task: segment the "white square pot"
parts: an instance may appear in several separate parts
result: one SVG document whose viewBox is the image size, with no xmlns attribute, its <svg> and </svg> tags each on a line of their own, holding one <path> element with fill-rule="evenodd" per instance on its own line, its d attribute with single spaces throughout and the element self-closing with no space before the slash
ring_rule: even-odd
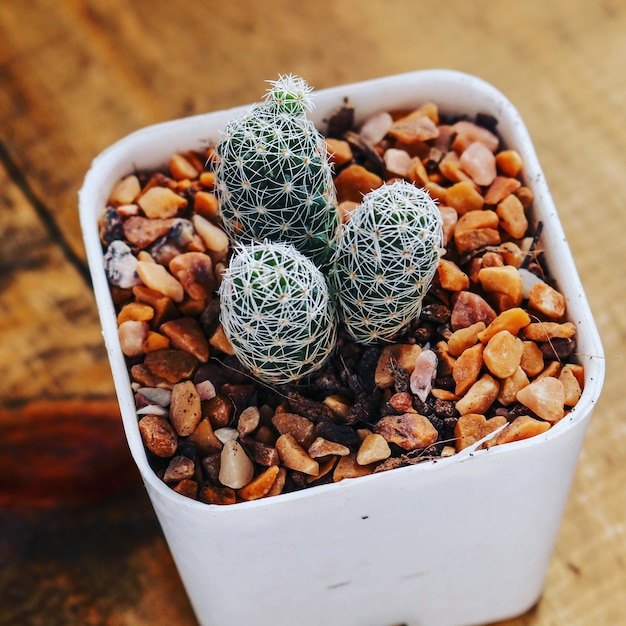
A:
<svg viewBox="0 0 626 626">
<path fill-rule="evenodd" d="M 95 159 L 80 192 L 80 217 L 98 306 L 128 442 L 199 620 L 204 626 L 274 625 L 386 626 L 395 624 L 445 626 L 480 624 L 520 614 L 536 602 L 541 592 L 587 425 L 604 380 L 603 350 L 555 208 L 526 129 L 513 105 L 496 89 L 475 77 L 447 70 L 429 70 L 405 74 L 316 92 L 313 120 L 321 122 L 349 96 L 361 121 L 376 111 L 414 107 L 427 100 L 435 101 L 443 113 L 488 113 L 498 118 L 498 130 L 506 145 L 519 151 L 525 166 L 525 182 L 535 194 L 532 220 L 544 222 L 542 237 L 548 267 L 566 298 L 569 317 L 578 326 L 578 353 L 585 368 L 585 390 L 575 409 L 546 433 L 527 440 L 479 451 L 466 451 L 452 457 L 266 499 L 227 506 L 206 505 L 176 494 L 157 477 L 148 463 L 138 428 L 133 396 L 117 332 L 116 317 L 104 270 L 97 221 L 114 184 L 130 171 L 163 165 L 173 152 L 205 148 L 218 139 L 219 130 L 242 108 L 186 118 L 145 128 L 117 142 Z"/>
</svg>

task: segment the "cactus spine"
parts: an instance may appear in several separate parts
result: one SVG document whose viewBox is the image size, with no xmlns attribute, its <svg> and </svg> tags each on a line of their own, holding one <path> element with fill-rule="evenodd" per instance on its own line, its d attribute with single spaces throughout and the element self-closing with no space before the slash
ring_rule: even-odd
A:
<svg viewBox="0 0 626 626">
<path fill-rule="evenodd" d="M 361 344 L 389 339 L 420 314 L 422 302 L 437 269 L 443 243 L 442 222 L 440 211 L 427 192 L 405 181 L 400 181 L 379 188 L 364 196 L 363 201 L 352 213 L 339 238 L 333 265 L 329 277 L 342 319 L 348 332 Z"/>
<path fill-rule="evenodd" d="M 332 351 L 336 338 L 335 313 L 325 278 L 313 263 L 289 244 L 281 242 L 265 242 L 235 247 L 219 290 L 221 323 L 239 361 L 259 379 L 272 383 L 284 383 L 293 381 L 319 368 Z"/>
<path fill-rule="evenodd" d="M 256 241 L 288 241 L 322 268 L 329 263 L 339 223 L 332 173 L 324 140 L 313 124 L 306 118 L 306 113 L 311 107 L 310 89 L 303 79 L 289 75 L 272 82 L 264 102 L 256 104 L 245 114 L 229 123 L 215 149 L 215 172 L 220 209 L 225 229 L 231 240 L 246 244 Z"/>
</svg>

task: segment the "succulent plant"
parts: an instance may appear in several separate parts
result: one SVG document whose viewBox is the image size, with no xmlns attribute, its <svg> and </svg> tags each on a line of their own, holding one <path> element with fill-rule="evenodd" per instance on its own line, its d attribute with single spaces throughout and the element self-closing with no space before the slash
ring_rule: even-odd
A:
<svg viewBox="0 0 626 626">
<path fill-rule="evenodd" d="M 219 289 L 221 323 L 238 359 L 256 377 L 269 383 L 283 383 L 293 381 L 319 368 L 332 351 L 336 338 L 336 322 L 334 309 L 325 277 L 313 263 L 291 245 L 283 242 L 264 242 L 235 246 L 230 262 Z"/>
<path fill-rule="evenodd" d="M 437 269 L 443 243 L 442 220 L 439 209 L 427 192 L 405 181 L 399 181 L 376 189 L 365 195 L 361 204 L 351 213 L 349 221 L 342 227 L 329 279 L 342 320 L 348 332 L 360 343 L 368 343 L 391 338 L 420 314 L 422 302 Z"/>
<path fill-rule="evenodd" d="M 246 244 L 255 241 L 288 241 L 322 268 L 329 263 L 339 223 L 332 173 L 324 140 L 306 114 L 311 107 L 310 88 L 303 79 L 289 75 L 272 82 L 264 101 L 254 105 L 243 115 L 229 123 L 215 149 L 216 188 L 224 227 L 231 240 Z"/>
</svg>

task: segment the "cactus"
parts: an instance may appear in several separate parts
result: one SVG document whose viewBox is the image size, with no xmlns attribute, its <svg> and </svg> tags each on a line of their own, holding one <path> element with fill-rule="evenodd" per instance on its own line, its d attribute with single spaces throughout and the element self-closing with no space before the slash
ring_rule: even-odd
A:
<svg viewBox="0 0 626 626">
<path fill-rule="evenodd" d="M 215 161 L 216 187 L 223 224 L 231 240 L 245 244 L 255 241 L 288 241 L 322 268 L 328 265 L 339 224 L 332 172 L 323 138 L 305 114 L 311 107 L 310 89 L 303 79 L 289 75 L 272 82 L 264 102 L 256 104 L 245 114 L 229 123 L 215 149 Z"/>
<path fill-rule="evenodd" d="M 440 212 L 428 193 L 404 180 L 380 187 L 364 196 L 362 203 L 353 212 L 341 232 L 329 278 L 344 325 L 357 342 L 366 343 L 390 339 L 420 314 L 422 302 L 437 269 L 443 243 L 442 220 Z"/>
<path fill-rule="evenodd" d="M 220 303 L 220 317 L 225 333 L 241 363 L 256 377 L 267 382 L 280 384 L 293 381 L 319 368 L 332 351 L 336 337 L 335 313 L 325 277 L 313 263 L 289 244 L 281 242 L 265 242 L 235 247 L 219 289 Z"/>
</svg>

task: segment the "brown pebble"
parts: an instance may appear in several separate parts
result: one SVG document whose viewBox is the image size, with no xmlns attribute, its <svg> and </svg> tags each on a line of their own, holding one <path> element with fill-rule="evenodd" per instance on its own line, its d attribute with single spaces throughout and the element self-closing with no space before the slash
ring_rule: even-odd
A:
<svg viewBox="0 0 626 626">
<path fill-rule="evenodd" d="M 312 421 L 295 413 L 277 412 L 272 419 L 272 423 L 280 434 L 288 434 L 292 435 L 299 445 L 305 448 L 309 448 L 315 437 L 315 426 Z"/>
<path fill-rule="evenodd" d="M 205 504 L 226 505 L 235 504 L 237 500 L 236 493 L 233 489 L 226 487 L 221 487 L 208 484 L 204 484 L 198 491 L 198 499 Z"/>
<path fill-rule="evenodd" d="M 483 354 L 483 359 L 484 363 L 490 372 L 496 377 L 502 379 L 509 377 L 518 369 L 524 349 L 522 341 L 507 330 L 502 330 L 491 337 L 485 347 Z"/>
<path fill-rule="evenodd" d="M 369 465 L 369 464 L 384 460 L 391 455 L 391 450 L 385 438 L 380 434 L 376 434 L 374 433 L 367 436 L 362 442 L 356 456 L 356 461 L 358 465 Z"/>
<path fill-rule="evenodd" d="M 170 189 L 165 187 L 156 186 L 149 189 L 139 197 L 138 204 L 148 218 L 159 218 L 163 219 L 175 217 L 180 209 L 187 205 L 187 200 Z"/>
<path fill-rule="evenodd" d="M 352 453 L 348 455 L 340 458 L 335 467 L 333 474 L 333 482 L 339 482 L 345 479 L 356 478 L 368 475 L 373 473 L 374 469 L 374 465 L 359 465 L 356 460 L 356 454 Z"/>
<path fill-rule="evenodd" d="M 344 456 L 350 453 L 350 449 L 346 446 L 338 443 L 327 440 L 321 437 L 317 437 L 310 445 L 307 451 L 309 456 L 314 459 L 324 457 L 329 455 Z"/>
<path fill-rule="evenodd" d="M 200 362 L 205 363 L 208 361 L 209 353 L 209 348 L 207 340 L 203 331 L 200 325 L 194 318 L 188 317 L 183 317 L 177 319 L 168 321 L 161 325 L 159 330 L 169 338 L 174 347 L 192 354 Z"/>
<path fill-rule="evenodd" d="M 566 301 L 564 296 L 559 292 L 545 283 L 540 282 L 533 285 L 529 291 L 529 307 L 549 318 L 554 320 L 559 319 L 565 314 L 566 306 Z"/>
<path fill-rule="evenodd" d="M 500 416 L 496 416 L 487 420 L 483 414 L 468 413 L 461 416 L 457 421 L 455 426 L 456 448 L 458 452 L 476 443 L 500 427 L 507 423 L 506 417 Z"/>
<path fill-rule="evenodd" d="M 177 433 L 181 436 L 187 436 L 192 434 L 199 425 L 202 418 L 201 401 L 194 385 L 192 381 L 188 380 L 173 385 L 170 408 L 170 419 Z"/>
<path fill-rule="evenodd" d="M 573 337 L 576 332 L 576 326 L 571 322 L 558 323 L 556 322 L 534 322 L 525 327 L 524 332 L 524 336 L 528 339 L 539 342 L 545 342 L 557 338 L 568 339 Z"/>
<path fill-rule="evenodd" d="M 187 252 L 176 256 L 169 262 L 169 268 L 175 278 L 179 281 L 187 295 L 192 299 L 198 300 L 210 297 L 216 286 L 216 283 L 213 271 L 213 264 L 210 256 L 200 252 Z"/>
<path fill-rule="evenodd" d="M 161 458 L 168 458 L 175 454 L 178 447 L 178 437 L 169 421 L 165 418 L 153 415 L 147 415 L 139 421 L 139 430 L 145 447 L 152 453 Z"/>
<path fill-rule="evenodd" d="M 405 369 L 409 374 L 413 371 L 417 357 L 421 351 L 421 347 L 416 344 L 396 344 L 385 346 L 380 354 L 375 372 L 375 383 L 378 387 L 383 389 L 392 387 L 395 380 L 393 369 L 394 365 Z"/>
<path fill-rule="evenodd" d="M 558 422 L 564 415 L 565 390 L 562 382 L 556 378 L 550 376 L 546 376 L 535 380 L 521 390 L 517 394 L 517 400 L 526 406 L 536 415 L 542 419 L 552 424 Z"/>
<path fill-rule="evenodd" d="M 185 479 L 189 479 L 193 477 L 195 470 L 194 462 L 190 459 L 182 455 L 178 455 L 171 459 L 165 471 L 163 478 L 164 482 L 169 483 L 175 483 Z"/>
<path fill-rule="evenodd" d="M 239 437 L 243 438 L 255 431 L 259 424 L 260 418 L 260 412 L 257 406 L 248 406 L 240 413 L 237 423 L 237 430 Z"/>
<path fill-rule="evenodd" d="M 506 296 L 510 304 L 507 308 L 519 307 L 523 299 L 523 281 L 518 269 L 512 266 L 504 266 L 500 267 L 490 267 L 482 268 L 478 273 L 478 278 L 485 292 L 489 294 L 502 294 Z"/>
<path fill-rule="evenodd" d="M 455 383 L 455 394 L 460 397 L 464 395 L 477 380 L 483 364 L 483 355 L 484 347 L 481 343 L 477 343 L 463 351 L 463 352 L 456 360 L 453 366 L 452 372 L 452 376 Z"/>
<path fill-rule="evenodd" d="M 176 484 L 172 486 L 173 491 L 188 498 L 196 500 L 198 499 L 199 484 L 195 479 L 187 478 L 182 480 Z"/>
<path fill-rule="evenodd" d="M 133 203 L 139 195 L 141 188 L 138 178 L 134 175 L 130 175 L 118 181 L 113 188 L 109 197 L 109 203 L 115 206 L 118 205 L 125 205 Z"/>
<path fill-rule="evenodd" d="M 279 468 L 277 464 L 268 468 L 256 477 L 245 486 L 237 491 L 238 495 L 241 499 L 248 501 L 255 500 L 264 497 L 270 490 L 279 472 Z"/>
<path fill-rule="evenodd" d="M 438 432 L 431 423 L 425 416 L 415 413 L 407 413 L 397 416 L 384 416 L 374 427 L 375 433 L 382 435 L 388 443 L 393 443 L 406 450 L 411 450 L 428 447 L 436 441 L 438 437 Z"/>
<path fill-rule="evenodd" d="M 188 436 L 187 441 L 193 444 L 200 455 L 205 456 L 213 452 L 217 452 L 221 451 L 223 444 L 216 436 L 209 418 L 204 418 L 200 422 L 193 432 Z"/>
<path fill-rule="evenodd" d="M 137 273 L 144 284 L 149 288 L 166 296 L 175 302 L 182 302 L 184 295 L 184 289 L 180 282 L 170 274 L 164 266 L 153 262 L 140 260 L 137 264 Z"/>
<path fill-rule="evenodd" d="M 362 165 L 350 165 L 339 173 L 335 179 L 335 185 L 337 192 L 337 197 L 339 202 L 349 200 L 360 204 L 364 195 L 381 186 L 383 182 L 382 178 L 367 170 Z"/>
<path fill-rule="evenodd" d="M 536 436 L 545 432 L 550 428 L 550 424 L 544 421 L 535 419 L 527 415 L 521 415 L 509 424 L 492 439 L 488 443 L 488 447 L 495 445 L 501 445 L 507 443 L 524 440 Z"/>
<path fill-rule="evenodd" d="M 276 443 L 276 448 L 283 465 L 288 468 L 309 475 L 318 475 L 319 471 L 319 463 L 310 457 L 303 448 L 299 445 L 291 433 L 281 434 Z"/>
<path fill-rule="evenodd" d="M 485 413 L 496 400 L 500 389 L 500 385 L 498 381 L 488 374 L 483 374 L 468 390 L 463 397 L 458 400 L 455 407 L 459 414 L 463 415 L 469 413 Z"/>
</svg>

